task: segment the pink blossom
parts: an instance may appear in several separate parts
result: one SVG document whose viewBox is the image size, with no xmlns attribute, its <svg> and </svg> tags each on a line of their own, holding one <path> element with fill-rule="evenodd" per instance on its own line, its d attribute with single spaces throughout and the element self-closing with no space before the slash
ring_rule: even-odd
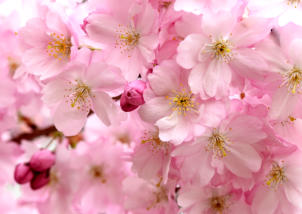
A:
<svg viewBox="0 0 302 214">
<path fill-rule="evenodd" d="M 123 162 L 123 156 L 121 148 L 102 140 L 99 140 L 90 144 L 82 144 L 78 145 L 77 150 L 78 154 L 77 159 L 78 165 L 82 175 L 79 175 L 79 186 L 76 190 L 73 201 L 73 205 L 78 213 L 87 213 L 96 214 L 100 212 L 107 212 L 111 204 L 121 205 L 122 199 L 122 180 L 124 179 L 127 169 Z"/>
<path fill-rule="evenodd" d="M 206 98 L 210 97 L 221 98 L 228 95 L 232 79 L 237 73 L 242 77 L 253 79 L 259 79 L 263 78 L 265 69 L 267 71 L 267 62 L 254 50 L 249 47 L 264 38 L 269 34 L 271 28 L 270 21 L 254 17 L 245 18 L 238 22 L 238 18 L 240 10 L 237 9 L 233 11 L 234 14 L 221 12 L 218 14 L 207 14 L 203 16 L 202 27 L 204 34 L 190 34 L 180 43 L 176 60 L 178 64 L 187 69 L 192 69 L 189 78 L 189 84 L 193 93 L 200 93 L 201 97 Z"/>
<path fill-rule="evenodd" d="M 27 72 L 41 77 L 42 80 L 56 75 L 61 72 L 69 61 L 74 57 L 77 46 L 77 42 L 73 36 L 71 30 L 68 25 L 64 23 L 59 15 L 48 11 L 44 18 L 41 17 L 32 19 L 28 21 L 26 26 L 20 29 L 18 35 L 24 51 L 22 61 L 27 68 Z"/>
<path fill-rule="evenodd" d="M 173 144 L 168 142 L 164 142 L 159 139 L 158 132 L 156 129 L 154 130 L 151 129 L 151 131 L 146 131 L 136 147 L 135 148 L 133 154 L 133 160 L 132 170 L 137 173 L 139 177 L 143 178 L 143 179 L 155 182 L 163 181 L 163 183 L 167 183 L 171 160 L 171 152 L 173 148 Z"/>
<path fill-rule="evenodd" d="M 164 185 L 160 183 L 156 184 L 151 182 L 146 181 L 137 177 L 127 177 L 123 182 L 123 190 L 126 196 L 125 204 L 124 205 L 125 209 L 131 211 L 136 214 L 142 213 L 145 214 L 151 213 L 152 214 L 170 214 L 177 213 L 178 209 L 177 205 L 174 199 L 174 192 L 175 184 L 171 183 Z"/>
<path fill-rule="evenodd" d="M 302 169 L 300 164 L 301 152 L 297 151 L 289 156 L 285 157 L 278 157 L 274 158 L 267 163 L 264 169 L 264 175 L 260 181 L 261 183 L 256 187 L 252 204 L 252 209 L 256 214 L 265 213 L 269 214 L 274 213 L 279 209 L 284 213 L 297 213 L 301 212 L 302 208 L 300 203 L 302 195 L 301 183 L 299 179 L 301 176 Z"/>
<path fill-rule="evenodd" d="M 45 103 L 54 109 L 54 116 L 53 120 L 58 130 L 62 131 L 67 136 L 75 135 L 80 132 L 86 121 L 88 114 L 91 108 L 102 121 L 105 125 L 110 125 L 114 118 L 118 116 L 118 109 L 114 102 L 107 93 L 116 90 L 121 90 L 125 83 L 119 69 L 114 67 L 103 64 L 91 64 L 88 68 L 82 64 L 76 64 L 71 66 L 62 74 L 49 82 L 43 89 L 43 99 Z"/>
<path fill-rule="evenodd" d="M 270 69 L 271 73 L 267 82 L 267 84 L 264 88 L 269 95 L 272 96 L 272 100 L 270 112 L 270 118 L 274 120 L 285 120 L 289 117 L 295 116 L 295 114 L 299 115 L 300 111 L 298 107 L 301 99 L 300 95 L 301 85 L 301 78 L 300 78 L 302 62 L 299 54 L 297 51 L 302 45 L 302 41 L 299 37 L 301 29 L 302 28 L 295 25 L 289 25 L 274 31 L 271 37 L 265 40 L 257 46 L 257 49 L 261 51 L 261 55 L 270 63 Z M 285 30 L 289 31 L 292 30 L 298 32 L 288 37 L 281 32 Z M 281 34 L 278 33 L 279 30 Z"/>
<path fill-rule="evenodd" d="M 174 61 L 165 61 L 160 65 L 156 66 L 153 70 L 153 73 L 149 74 L 148 77 L 150 88 L 146 89 L 144 96 L 146 103 L 140 107 L 139 112 L 142 119 L 148 122 L 156 125 L 159 129 L 159 136 L 161 140 L 166 141 L 172 140 L 175 144 L 179 144 L 187 138 L 191 137 L 192 128 L 197 121 L 199 114 L 199 104 L 190 89 L 187 83 L 187 78 L 188 72 L 181 70 Z"/>
<path fill-rule="evenodd" d="M 192 144 L 184 144 L 175 149 L 172 154 L 174 156 L 179 156 L 184 158 L 181 168 L 181 175 L 184 181 L 197 180 L 202 185 L 207 185 L 213 177 L 215 173 L 215 170 L 220 174 L 224 173 L 224 168 L 228 169 L 232 173 L 239 177 L 246 178 L 251 178 L 253 173 L 258 172 L 260 169 L 262 160 L 253 145 L 266 137 L 266 135 L 262 130 L 262 123 L 256 117 L 241 115 L 239 115 L 221 123 L 218 127 L 207 130 L 202 136 L 197 138 Z"/>
<path fill-rule="evenodd" d="M 181 210 L 188 214 L 209 213 L 230 213 L 239 214 L 243 213 L 246 214 L 250 214 L 251 212 L 248 206 L 244 201 L 241 194 L 240 190 L 233 189 L 231 186 L 227 185 L 214 188 L 215 187 L 208 187 L 202 188 L 197 185 L 192 186 L 187 186 L 181 190 L 178 199 L 179 204 L 182 208 Z"/>
<path fill-rule="evenodd" d="M 138 76 L 140 74 L 144 75 L 148 63 L 152 63 L 155 57 L 154 51 L 158 44 L 158 39 L 156 33 L 156 21 L 158 14 L 147 1 L 141 1 L 141 3 L 133 3 L 126 6 L 122 9 L 123 4 L 119 2 L 109 6 L 106 12 L 99 12 L 93 13 L 86 18 L 85 23 L 85 29 L 90 39 L 105 45 L 108 52 L 108 57 L 105 61 L 109 64 L 119 66 L 127 80 L 131 81 L 135 80 Z M 115 11 L 119 11 L 122 10 L 123 12 L 114 13 Z M 125 18 L 125 11 L 127 15 Z"/>
</svg>

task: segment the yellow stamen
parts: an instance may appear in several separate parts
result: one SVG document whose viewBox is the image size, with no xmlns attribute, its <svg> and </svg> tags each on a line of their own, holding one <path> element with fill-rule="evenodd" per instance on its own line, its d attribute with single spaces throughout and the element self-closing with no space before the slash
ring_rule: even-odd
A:
<svg viewBox="0 0 302 214">
<path fill-rule="evenodd" d="M 212 196 L 214 197 L 210 198 L 210 206 L 212 210 L 216 213 L 222 214 L 229 206 L 229 203 L 228 205 L 227 200 L 228 196 Z"/>
<path fill-rule="evenodd" d="M 69 84 L 71 85 L 69 89 L 66 89 L 66 93 L 68 93 L 64 96 L 67 101 L 65 101 L 71 104 L 69 105 L 73 108 L 75 108 L 75 106 L 78 110 L 87 111 L 87 112 L 90 110 L 91 106 L 91 99 L 90 88 L 80 80 L 76 80 L 76 83 L 74 84 L 73 85 L 70 81 Z"/>
<path fill-rule="evenodd" d="M 50 33 L 51 41 L 49 41 L 47 48 L 47 53 L 51 56 L 59 60 L 65 59 L 69 59 L 71 52 L 71 46 L 72 46 L 70 38 L 65 38 L 64 34 L 61 34 L 59 35 L 55 33 Z"/>
<path fill-rule="evenodd" d="M 299 68 L 295 66 L 290 70 L 288 71 L 283 74 L 284 80 L 281 86 L 285 85 L 287 86 L 289 91 L 293 94 L 297 93 L 296 92 L 301 90 L 302 82 L 302 70 Z"/>
<path fill-rule="evenodd" d="M 206 44 L 205 50 L 201 53 L 209 53 L 212 57 L 217 59 L 219 60 L 223 60 L 226 62 L 230 62 L 233 56 L 232 51 L 232 45 L 230 41 L 222 38 L 221 39 L 215 40 L 211 43 L 207 45 Z"/>
<path fill-rule="evenodd" d="M 169 104 L 173 106 L 172 107 L 173 111 L 178 111 L 178 113 L 183 115 L 186 116 L 186 113 L 192 110 L 195 111 L 196 111 L 195 107 L 196 107 L 193 99 L 193 95 L 191 92 L 187 92 L 186 89 L 182 89 L 182 91 L 173 91 L 174 95 L 170 97 L 171 96 L 166 96 L 166 98 L 170 100 Z"/>
<path fill-rule="evenodd" d="M 206 150 L 208 150 L 213 151 L 214 155 L 215 156 L 221 158 L 227 156 L 227 149 L 225 148 L 226 138 L 226 137 L 221 134 L 216 130 L 214 130 L 212 134 L 208 139 L 209 143 L 206 148 Z"/>
<path fill-rule="evenodd" d="M 119 24 L 119 29 L 116 31 L 118 35 L 115 46 L 117 49 L 117 47 L 121 49 L 122 51 L 123 52 L 121 53 L 128 52 L 130 58 L 131 56 L 129 52 L 133 50 L 138 44 L 141 36 L 140 35 L 132 26 L 124 27 L 120 25 Z"/>
<path fill-rule="evenodd" d="M 285 170 L 284 172 L 284 167 L 281 167 L 278 163 L 274 162 L 272 164 L 272 168 L 267 176 L 267 178 L 266 185 L 269 186 L 278 187 L 280 183 L 281 184 L 286 181 Z"/>
</svg>

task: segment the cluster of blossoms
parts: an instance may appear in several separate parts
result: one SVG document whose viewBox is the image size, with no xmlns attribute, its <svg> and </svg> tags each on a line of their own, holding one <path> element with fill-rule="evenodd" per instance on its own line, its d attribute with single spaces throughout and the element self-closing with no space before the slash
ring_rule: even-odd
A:
<svg viewBox="0 0 302 214">
<path fill-rule="evenodd" d="M 0 213 L 7 214 L 246 214 L 302 214 L 302 1 L 296 0 L 0 0 Z"/>
</svg>

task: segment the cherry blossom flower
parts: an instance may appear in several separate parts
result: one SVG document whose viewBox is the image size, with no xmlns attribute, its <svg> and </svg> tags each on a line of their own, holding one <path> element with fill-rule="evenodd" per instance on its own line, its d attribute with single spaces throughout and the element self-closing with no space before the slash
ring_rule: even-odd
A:
<svg viewBox="0 0 302 214">
<path fill-rule="evenodd" d="M 108 50 L 108 54 L 107 63 L 119 66 L 127 80 L 132 81 L 136 79 L 139 74 L 144 74 L 148 63 L 152 63 L 155 57 L 154 50 L 157 48 L 158 40 L 156 33 L 156 21 L 158 14 L 147 1 L 142 1 L 140 4 L 136 3 L 124 7 L 123 12 L 127 12 L 127 16 L 123 13 L 116 12 L 122 6 L 119 2 L 109 6 L 108 12 L 98 13 L 99 12 L 93 13 L 85 19 L 85 29 L 90 39 L 105 45 Z M 114 13 L 110 13 L 111 10 Z"/>
<path fill-rule="evenodd" d="M 301 186 L 299 179 L 301 175 L 301 166 L 300 162 L 301 152 L 297 150 L 296 152 L 286 157 L 277 157 L 269 161 L 269 162 L 264 169 L 265 171 L 265 177 L 259 180 L 263 183 L 258 186 L 255 190 L 254 197 L 252 205 L 252 210 L 256 213 L 275 213 L 278 208 L 285 213 L 297 213 L 301 212 L 302 207 L 300 202 L 302 197 Z"/>
<path fill-rule="evenodd" d="M 192 69 L 189 78 L 189 84 L 193 93 L 200 93 L 201 97 L 206 98 L 211 97 L 220 98 L 229 95 L 229 89 L 233 77 L 237 74 L 243 77 L 254 79 L 258 79 L 264 76 L 264 71 L 268 68 L 265 61 L 251 46 L 264 38 L 269 34 L 271 27 L 268 20 L 261 19 L 256 17 L 249 17 L 238 22 L 239 11 L 234 9 L 233 14 L 224 12 L 215 15 L 207 14 L 203 16 L 202 27 L 204 33 L 200 34 L 190 34 L 180 43 L 176 60 L 178 64 L 187 69 Z"/>
<path fill-rule="evenodd" d="M 202 136 L 197 138 L 192 144 L 184 144 L 180 146 L 173 151 L 172 156 L 176 156 L 185 157 L 181 167 L 181 175 L 184 181 L 197 180 L 202 185 L 208 184 L 215 174 L 215 168 L 219 174 L 224 173 L 224 167 L 237 176 L 244 178 L 251 178 L 253 172 L 259 171 L 261 166 L 261 157 L 254 148 L 253 145 L 266 137 L 266 135 L 262 130 L 262 123 L 257 118 L 250 116 L 239 115 L 222 123 L 217 127 L 207 130 Z"/>
<path fill-rule="evenodd" d="M 77 49 L 77 44 L 76 37 L 72 35 L 72 31 L 68 25 L 63 22 L 60 16 L 49 11 L 48 10 L 44 18 L 34 18 L 28 21 L 26 26 L 20 29 L 18 35 L 24 51 L 22 58 L 22 62 L 27 68 L 27 72 L 39 76 L 43 79 L 55 76 L 63 70 L 66 65 L 74 56 Z"/>
<path fill-rule="evenodd" d="M 205 213 L 232 213 L 237 214 L 244 213 L 248 214 L 252 212 L 248 209 L 248 204 L 246 204 L 242 198 L 241 192 L 235 189 L 228 185 L 223 186 L 214 188 L 215 187 L 209 187 L 201 188 L 197 185 L 192 186 L 187 186 L 179 193 L 178 201 L 182 209 L 186 213 L 190 214 Z"/>
<path fill-rule="evenodd" d="M 118 116 L 118 109 L 113 101 L 107 92 L 121 89 L 124 86 L 125 82 L 120 73 L 120 69 L 102 64 L 91 64 L 88 68 L 84 65 L 80 64 L 76 64 L 71 66 L 63 73 L 48 83 L 43 90 L 44 94 L 43 99 L 46 104 L 54 108 L 54 123 L 58 130 L 62 131 L 65 135 L 77 135 L 83 127 L 86 121 L 88 113 L 92 109 L 97 115 L 106 125 L 110 125 L 114 117 Z"/>
</svg>

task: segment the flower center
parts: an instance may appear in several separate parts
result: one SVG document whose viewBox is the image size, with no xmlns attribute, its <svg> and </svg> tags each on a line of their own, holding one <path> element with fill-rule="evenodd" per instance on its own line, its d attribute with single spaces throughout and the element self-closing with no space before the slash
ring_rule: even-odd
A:
<svg viewBox="0 0 302 214">
<path fill-rule="evenodd" d="M 8 60 L 9 72 L 13 77 L 15 73 L 15 72 L 18 68 L 20 65 L 18 62 L 11 57 L 8 57 Z"/>
<path fill-rule="evenodd" d="M 266 185 L 276 187 L 280 184 L 281 184 L 286 181 L 285 170 L 284 172 L 284 167 L 281 167 L 278 163 L 274 162 L 273 161 L 272 168 L 267 176 L 267 178 Z"/>
<path fill-rule="evenodd" d="M 195 110 L 195 104 L 193 100 L 193 95 L 191 92 L 187 92 L 186 89 L 182 89 L 179 93 L 179 91 L 173 91 L 173 92 L 175 95 L 171 97 L 167 96 L 166 98 L 170 100 L 169 104 L 173 106 L 172 107 L 173 111 L 178 111 L 178 113 L 183 115 L 185 116 L 187 112 L 191 110 Z"/>
<path fill-rule="evenodd" d="M 92 166 L 90 170 L 91 175 L 95 178 L 99 180 L 103 183 L 106 183 L 107 181 L 104 175 L 104 171 L 102 166 Z"/>
<path fill-rule="evenodd" d="M 225 148 L 225 144 L 226 140 L 224 136 L 219 133 L 215 130 L 214 130 L 212 134 L 208 139 L 209 142 L 206 148 L 207 151 L 211 150 L 212 151 L 213 151 L 215 157 L 223 158 L 224 157 L 227 155 L 227 149 Z"/>
<path fill-rule="evenodd" d="M 145 133 L 145 135 L 142 140 L 141 143 L 143 144 L 147 144 L 151 146 L 151 150 L 156 153 L 159 152 L 164 152 L 162 153 L 167 154 L 169 150 L 170 146 L 171 145 L 167 142 L 165 142 L 161 141 L 158 135 L 158 133 Z"/>
<path fill-rule="evenodd" d="M 232 45 L 230 41 L 229 40 L 219 39 L 205 46 L 207 47 L 205 48 L 206 52 L 210 53 L 212 55 L 210 56 L 219 60 L 223 60 L 226 62 L 230 62 L 233 56 L 232 51 Z"/>
<path fill-rule="evenodd" d="M 299 68 L 295 66 L 290 70 L 288 71 L 283 74 L 284 80 L 282 84 L 280 85 L 285 85 L 287 86 L 289 91 L 291 91 L 294 95 L 296 92 L 296 91 L 301 89 L 302 83 L 302 70 Z"/>
<path fill-rule="evenodd" d="M 296 9 L 299 5 L 301 0 L 287 0 L 287 4 L 291 6 L 294 6 Z"/>
<path fill-rule="evenodd" d="M 222 214 L 224 210 L 225 211 L 228 207 L 227 202 L 227 197 L 225 196 L 212 196 L 214 197 L 210 198 L 210 205 L 211 209 L 217 213 L 218 213 Z"/>
<path fill-rule="evenodd" d="M 64 95 L 64 96 L 70 104 L 70 105 L 72 108 L 76 108 L 79 110 L 90 112 L 89 111 L 91 107 L 90 91 L 90 88 L 81 81 L 80 80 L 76 80 L 76 84 L 72 84 L 70 81 L 69 84 L 71 84 L 71 85 L 69 89 L 66 89 L 68 95 Z"/>
<path fill-rule="evenodd" d="M 119 29 L 116 31 L 118 34 L 115 47 L 119 47 L 122 51 L 122 53 L 131 51 L 132 50 L 136 47 L 138 43 L 140 38 L 140 34 L 131 26 L 126 27 L 126 28 L 119 25 Z M 131 57 L 130 54 L 129 57 Z"/>
<path fill-rule="evenodd" d="M 157 184 L 156 187 L 156 191 L 153 192 L 154 196 L 154 201 L 145 209 L 150 210 L 152 208 L 156 207 L 156 205 L 162 202 L 167 202 L 168 200 L 168 196 L 166 188 L 162 186 L 159 184 Z"/>
<path fill-rule="evenodd" d="M 59 34 L 61 35 L 54 33 L 50 33 L 51 41 L 49 41 L 47 48 L 47 53 L 51 56 L 57 59 L 61 60 L 70 57 L 71 50 L 71 46 L 72 46 L 70 38 L 65 38 L 64 34 Z"/>
<path fill-rule="evenodd" d="M 160 5 L 160 7 L 168 9 L 166 8 L 170 8 L 168 7 L 173 3 L 170 1 L 162 1 Z"/>
</svg>

